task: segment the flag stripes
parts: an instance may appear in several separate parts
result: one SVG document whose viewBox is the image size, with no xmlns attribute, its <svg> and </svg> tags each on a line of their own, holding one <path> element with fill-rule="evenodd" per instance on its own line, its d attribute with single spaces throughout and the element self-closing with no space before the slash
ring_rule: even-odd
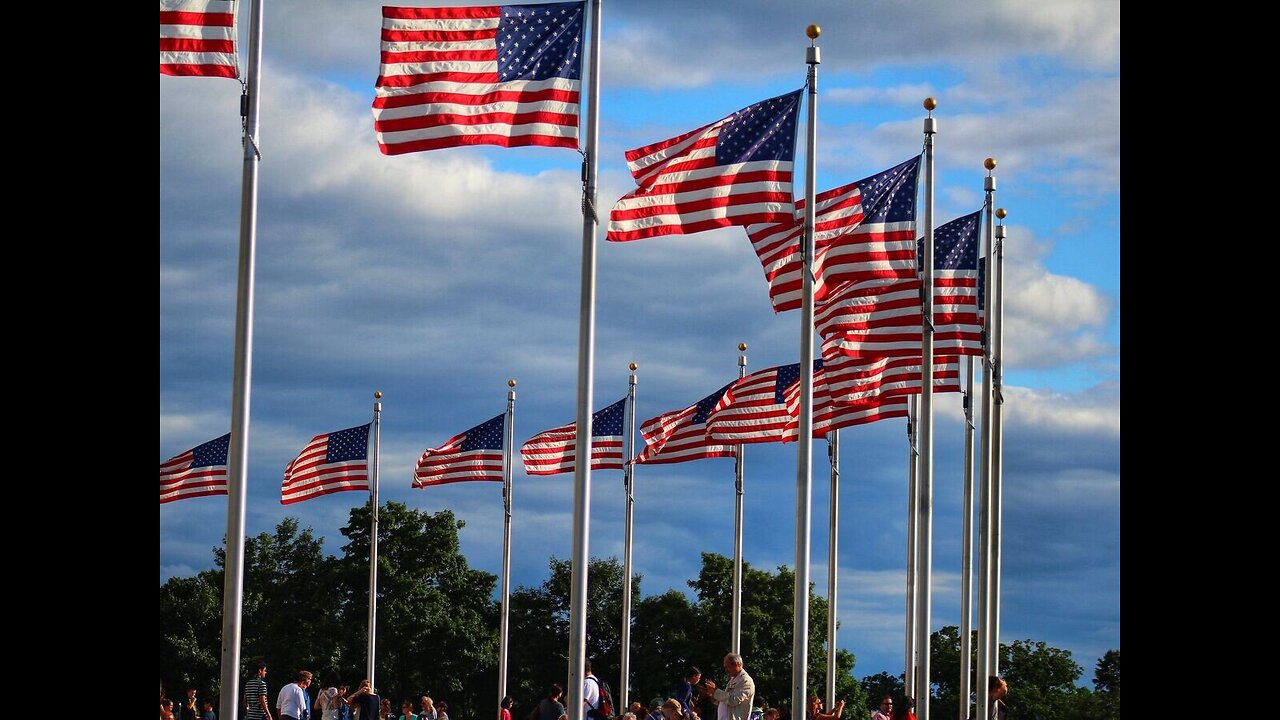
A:
<svg viewBox="0 0 1280 720">
<path fill-rule="evenodd" d="M 238 77 L 236 50 L 236 32 L 234 0 L 160 0 L 160 74 L 177 76 Z"/>
<path fill-rule="evenodd" d="M 282 484 L 281 504 L 287 505 L 342 491 L 369 491 L 369 472 L 367 456 L 369 433 L 372 422 L 354 427 L 315 436 L 294 460 L 287 465 Z"/>
<path fill-rule="evenodd" d="M 675 234 L 690 234 L 720 227 L 782 221 L 793 213 L 792 176 L 796 127 L 801 90 L 746 107 L 718 121 L 664 141 L 628 151 L 625 155 L 637 188 L 620 199 L 611 210 L 607 240 L 618 242 Z"/>
<path fill-rule="evenodd" d="M 374 124 L 381 152 L 390 155 L 467 145 L 578 147 L 579 102 L 584 3 L 578 2 L 531 5 L 425 8 L 384 6 L 380 69 L 373 106 Z"/>
<path fill-rule="evenodd" d="M 549 475 L 575 471 L 577 442 L 576 420 L 565 425 L 550 429 L 534 436 L 524 443 L 520 450 L 527 475 Z M 591 470 L 614 470 L 623 468 L 624 415 L 626 406 L 626 397 L 592 415 Z"/>
<path fill-rule="evenodd" d="M 449 439 L 440 447 L 426 450 L 417 463 L 414 474 L 413 487 L 422 488 L 432 485 L 469 481 L 504 481 L 503 471 L 506 413 L 499 415 Z"/>
<path fill-rule="evenodd" d="M 227 494 L 228 459 L 230 432 L 220 437 L 197 446 L 170 459 L 160 465 L 160 504 L 188 498 Z"/>
</svg>

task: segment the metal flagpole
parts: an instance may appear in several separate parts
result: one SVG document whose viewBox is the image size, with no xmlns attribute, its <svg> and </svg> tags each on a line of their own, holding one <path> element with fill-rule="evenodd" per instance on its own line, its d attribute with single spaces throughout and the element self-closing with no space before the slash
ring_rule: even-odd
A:
<svg viewBox="0 0 1280 720">
<path fill-rule="evenodd" d="M 378 536 L 379 528 L 379 488 L 378 481 L 380 454 L 380 437 L 381 391 L 375 391 L 373 434 L 373 458 L 370 490 L 371 512 L 369 588 L 368 620 L 367 674 L 371 687 L 375 687 L 377 596 Z"/>
<path fill-rule="evenodd" d="M 908 400 L 908 414 L 907 431 L 909 456 L 908 481 L 906 603 L 905 618 L 905 649 L 904 686 L 908 692 L 913 692 L 916 674 L 916 614 L 915 600 L 917 577 L 917 518 L 918 490 L 916 425 L 918 398 L 913 394 Z"/>
<path fill-rule="evenodd" d="M 735 489 L 736 493 L 735 508 L 734 555 L 731 624 L 731 651 L 736 654 L 740 654 L 742 601 L 743 567 L 744 478 L 745 444 L 738 444 L 735 450 Z M 739 380 L 745 376 L 747 362 L 745 352 L 748 347 L 746 343 L 739 343 L 738 347 L 740 354 L 738 360 Z"/>
<path fill-rule="evenodd" d="M 973 452 L 974 430 L 972 406 L 974 374 L 973 357 L 965 357 L 966 374 L 963 401 L 965 425 L 964 438 L 963 498 L 960 619 L 960 663 L 958 720 L 966 720 L 969 716 L 969 700 L 972 690 L 972 644 L 973 536 L 972 517 L 974 509 L 974 495 Z"/>
<path fill-rule="evenodd" d="M 832 712 L 836 701 L 837 651 L 837 605 L 839 490 L 839 429 L 828 432 L 828 452 L 830 467 L 830 493 L 828 567 L 828 617 L 827 640 L 827 665 L 825 702 L 828 712 Z"/>
<path fill-rule="evenodd" d="M 924 252 L 921 263 L 924 298 L 922 317 L 921 382 L 918 452 L 918 486 L 919 512 L 917 549 L 918 575 L 916 623 L 917 673 L 916 703 L 918 720 L 929 720 L 931 687 L 930 658 L 933 487 L 933 370 L 934 330 L 933 326 L 934 188 L 935 171 L 934 136 L 937 131 L 937 121 L 931 114 L 936 105 L 934 98 L 926 98 L 923 105 L 930 115 L 924 121 L 926 172 L 924 213 L 925 217 Z"/>
<path fill-rule="evenodd" d="M 960 649 L 959 720 L 968 720 L 970 705 L 969 700 L 974 690 L 973 679 L 973 624 L 972 620 L 974 583 L 973 572 L 973 518 L 975 499 L 974 474 L 973 470 L 975 425 L 973 415 L 974 357 L 966 357 L 966 380 L 964 400 L 965 434 L 964 497 L 962 530 L 963 538 L 962 548 Z M 996 159 L 989 157 L 984 162 L 984 166 L 989 172 L 996 167 Z M 979 673 L 978 684 L 985 684 L 985 677 Z M 994 184 L 994 177 L 989 181 Z"/>
<path fill-rule="evenodd" d="M 238 707 L 244 560 L 244 530 L 246 509 L 252 346 L 258 186 L 261 58 L 262 23 L 263 13 L 262 0 L 249 0 L 249 58 L 241 111 L 244 125 L 241 209 L 230 439 L 228 451 L 228 498 L 225 543 L 221 669 L 220 717 L 232 718 Z"/>
<path fill-rule="evenodd" d="M 976 689 L 975 709 L 981 718 L 989 717 L 989 697 L 988 678 L 995 673 L 992 663 L 990 601 L 991 556 L 990 552 L 991 468 L 991 408 L 992 386 L 991 349 L 993 318 L 992 305 L 994 226 L 994 196 L 997 184 L 992 172 L 997 164 L 994 158 L 989 158 L 984 163 L 989 175 L 984 179 L 985 201 L 984 241 L 986 281 L 983 302 L 985 313 L 983 333 L 983 371 L 979 476 L 978 541 L 979 555 L 977 613 L 978 627 Z"/>
<path fill-rule="evenodd" d="M 508 386 L 506 417 L 504 423 L 503 483 L 504 526 L 501 590 L 500 640 L 498 674 L 498 715 L 501 716 L 501 703 L 507 692 L 507 669 L 509 626 L 510 564 L 512 507 L 512 488 L 514 433 L 514 412 L 516 379 L 509 379 Z"/>
<path fill-rule="evenodd" d="M 633 493 L 634 465 L 631 461 L 634 456 L 635 401 L 637 378 L 635 372 L 638 366 L 633 362 L 628 365 L 630 370 L 626 408 L 623 469 L 624 475 L 625 513 L 622 603 L 621 654 L 619 697 L 625 703 L 629 695 L 630 653 L 632 610 L 631 604 L 632 586 L 633 516 L 634 497 Z"/>
<path fill-rule="evenodd" d="M 588 540 L 591 481 L 590 461 L 591 456 L 593 369 L 594 352 L 596 239 L 598 219 L 596 210 L 597 194 L 599 91 L 601 37 L 601 0 L 591 0 L 591 44 L 586 102 L 586 144 L 582 168 L 582 211 L 583 215 L 576 427 L 576 458 L 588 460 L 575 462 L 568 660 L 569 668 L 567 695 L 568 720 L 583 720 L 583 700 L 584 664 L 586 649 L 586 617 L 589 552 Z"/>
<path fill-rule="evenodd" d="M 813 425 L 813 388 L 814 278 L 813 274 L 816 180 L 817 69 L 820 62 L 820 50 L 815 44 L 822 31 L 818 25 L 812 24 L 805 29 L 811 43 L 806 50 L 808 101 L 804 227 L 803 231 L 802 258 L 803 264 L 799 371 L 800 411 L 798 427 L 797 452 L 795 562 L 791 706 L 796 714 L 806 705 L 808 658 L 809 612 L 808 602 L 812 488 L 811 463 Z"/>
<path fill-rule="evenodd" d="M 994 228 L 995 242 L 993 304 L 988 312 L 993 315 L 992 370 L 991 500 L 991 518 L 990 523 L 991 561 L 989 606 L 991 630 L 989 635 L 992 674 L 999 674 L 999 645 L 1002 530 L 1002 481 L 1003 397 L 1002 393 L 1003 359 L 1003 271 L 1006 228 L 1003 222 L 1007 214 L 1004 208 L 998 208 L 995 214 L 1002 223 Z"/>
</svg>

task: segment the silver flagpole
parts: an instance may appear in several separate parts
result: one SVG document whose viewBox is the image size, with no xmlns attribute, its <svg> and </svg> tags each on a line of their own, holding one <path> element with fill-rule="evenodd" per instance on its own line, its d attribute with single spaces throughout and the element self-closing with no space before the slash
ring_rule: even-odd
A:
<svg viewBox="0 0 1280 720">
<path fill-rule="evenodd" d="M 806 705 L 808 657 L 809 615 L 808 595 L 810 571 L 811 498 L 812 494 L 811 460 L 813 425 L 813 346 L 814 316 L 813 273 L 816 181 L 817 67 L 820 62 L 820 50 L 815 44 L 822 31 L 818 25 L 812 24 L 805 29 L 811 43 L 806 50 L 808 101 L 804 226 L 803 233 L 802 258 L 805 267 L 802 273 L 802 304 L 800 316 L 800 412 L 798 428 L 797 452 L 795 562 L 793 633 L 793 662 L 791 696 L 791 706 L 798 717 Z"/>
<path fill-rule="evenodd" d="M 231 718 L 235 716 L 240 694 L 240 659 L 244 558 L 244 532 L 247 492 L 248 444 L 251 387 L 254 289 L 258 187 L 261 57 L 263 0 L 250 0 L 249 53 L 247 74 L 241 109 L 244 125 L 240 228 L 230 441 L 228 451 L 228 484 L 220 688 L 220 717 Z"/>
<path fill-rule="evenodd" d="M 836 701 L 837 649 L 838 547 L 839 495 L 839 429 L 828 432 L 828 452 L 830 467 L 830 493 L 828 567 L 828 616 L 827 643 L 826 706 L 828 712 L 832 712 Z"/>
<path fill-rule="evenodd" d="M 960 649 L 959 720 L 968 720 L 970 707 L 969 700 L 974 690 L 973 679 L 973 606 L 973 518 L 975 498 L 974 475 L 974 443 L 975 427 L 973 413 L 974 358 L 970 355 L 966 360 L 966 379 L 964 401 L 965 431 L 964 497 L 962 529 L 963 540 L 962 549 Z M 996 167 L 996 159 L 988 157 L 984 162 L 984 166 L 989 172 Z M 978 684 L 985 683 L 985 676 L 978 674 Z"/>
<path fill-rule="evenodd" d="M 601 39 L 601 0 L 591 0 L 591 44 L 586 104 L 586 144 L 582 168 L 582 210 L 583 216 L 577 397 L 575 457 L 589 461 L 575 463 L 569 630 L 567 706 L 568 720 L 582 720 L 584 714 L 583 701 L 584 664 L 586 649 L 586 619 L 589 552 L 588 542 L 591 481 L 590 463 L 592 426 L 595 301 L 596 234 L 598 221 L 596 209 L 597 197 L 599 88 Z"/>
<path fill-rule="evenodd" d="M 379 488 L 378 481 L 380 450 L 380 437 L 381 391 L 375 391 L 373 432 L 374 440 L 372 468 L 370 490 L 371 513 L 370 551 L 367 661 L 367 674 L 371 687 L 375 688 L 377 596 L 378 534 L 379 528 Z"/>
<path fill-rule="evenodd" d="M 635 373 L 638 366 L 633 362 L 628 365 L 631 372 L 629 376 L 624 429 L 623 469 L 624 475 L 625 507 L 624 545 L 622 601 L 621 654 L 619 697 L 621 702 L 628 702 L 629 692 L 631 627 L 632 615 L 631 599 L 632 591 L 633 515 L 634 498 L 633 493 L 634 465 L 631 461 L 634 455 L 635 401 L 637 377 Z"/>
<path fill-rule="evenodd" d="M 972 690 L 971 680 L 972 672 L 972 648 L 973 536 L 972 517 L 974 509 L 973 465 L 974 457 L 973 449 L 974 431 L 972 404 L 974 373 L 972 356 L 965 358 L 966 375 L 964 388 L 963 407 L 965 422 L 964 440 L 963 499 L 960 618 L 960 663 L 958 720 L 967 720 L 969 713 L 969 700 Z"/>
<path fill-rule="evenodd" d="M 926 98 L 922 106 L 930 113 L 924 122 L 925 152 L 927 167 L 925 190 L 925 225 L 922 285 L 924 289 L 921 354 L 922 364 L 919 429 L 919 513 L 917 551 L 918 569 L 916 644 L 918 660 L 916 701 L 918 720 L 929 720 L 931 685 L 931 660 L 930 645 L 931 609 L 933 482 L 933 370 L 934 330 L 933 326 L 934 188 L 935 175 L 934 136 L 937 131 L 937 120 L 930 115 L 937 104 L 933 98 Z"/>
<path fill-rule="evenodd" d="M 743 566 L 744 478 L 745 444 L 738 444 L 735 450 L 735 516 L 734 551 L 731 627 L 731 651 L 736 654 L 740 654 L 742 601 Z M 738 347 L 740 354 L 738 360 L 739 380 L 745 376 L 747 362 L 745 352 L 748 347 L 746 343 L 739 343 Z"/>
<path fill-rule="evenodd" d="M 918 412 L 918 397 L 913 395 L 908 398 L 908 417 L 907 430 L 909 455 L 908 478 L 906 601 L 905 618 L 905 654 L 904 687 L 907 693 L 914 692 L 916 672 L 916 607 L 915 602 L 917 582 L 917 536 L 918 476 L 916 427 Z"/>
<path fill-rule="evenodd" d="M 995 215 L 1002 223 L 994 228 L 995 236 L 993 305 L 989 312 L 994 315 L 992 353 L 991 509 L 990 532 L 991 551 L 990 594 L 989 601 L 991 630 L 989 635 L 992 674 L 999 674 L 999 646 L 1002 531 L 1002 481 L 1003 397 L 1002 392 L 1003 370 L 1003 283 L 1004 243 L 1006 236 L 1006 228 L 1003 222 L 1007 214 L 1004 208 L 998 208 Z"/>
<path fill-rule="evenodd" d="M 978 624 L 976 691 L 975 712 L 984 720 L 989 717 L 989 697 L 988 678 L 995 673 L 992 663 L 990 604 L 991 557 L 990 553 L 991 467 L 991 405 L 992 387 L 991 348 L 993 320 L 992 303 L 994 227 L 994 196 L 997 184 L 992 172 L 997 164 L 993 157 L 984 162 L 989 174 L 984 180 L 985 200 L 984 233 L 986 281 L 983 302 L 985 313 L 983 336 L 983 371 L 979 473 L 978 544 L 979 551 L 977 620 Z"/>
<path fill-rule="evenodd" d="M 498 674 L 498 716 L 501 717 L 501 703 L 507 692 L 507 669 L 509 626 L 510 564 L 512 507 L 512 489 L 514 434 L 514 412 L 516 379 L 509 379 L 508 386 L 507 405 L 504 432 L 503 476 L 504 530 L 502 567 L 501 594 L 500 640 Z"/>
</svg>

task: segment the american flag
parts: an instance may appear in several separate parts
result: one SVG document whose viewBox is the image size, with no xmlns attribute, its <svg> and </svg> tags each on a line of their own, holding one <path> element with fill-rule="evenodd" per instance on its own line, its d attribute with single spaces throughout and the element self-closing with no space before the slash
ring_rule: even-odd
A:
<svg viewBox="0 0 1280 720">
<path fill-rule="evenodd" d="M 834 403 L 841 405 L 861 405 L 882 403 L 885 398 L 920 393 L 922 386 L 922 368 L 918 350 L 916 357 L 896 357 L 861 360 L 844 357 L 824 361 L 824 384 Z M 942 357 L 935 356 L 933 377 L 934 393 L 959 392 L 959 361 L 957 356 Z"/>
<path fill-rule="evenodd" d="M 911 279 L 914 275 L 915 212 L 919 158 L 916 157 L 880 173 L 847 185 L 823 192 L 815 197 L 815 219 L 814 298 L 820 301 L 845 283 L 877 279 Z M 747 233 L 762 264 L 775 313 L 799 308 L 802 300 L 802 261 L 800 256 L 805 199 L 795 202 L 795 213 L 781 222 L 748 226 Z"/>
<path fill-rule="evenodd" d="M 687 408 L 668 412 L 644 422 L 641 426 L 641 433 L 646 442 L 646 448 L 636 457 L 635 462 L 653 464 L 674 463 L 706 458 L 736 456 L 736 446 L 717 443 L 706 436 L 706 423 L 709 415 L 732 384 L 723 387 Z"/>
<path fill-rule="evenodd" d="M 908 404 L 906 396 L 894 396 L 882 398 L 877 402 L 858 405 L 840 404 L 833 395 L 826 377 L 826 369 L 822 368 L 815 372 L 813 438 L 820 438 L 832 431 L 847 427 L 865 424 L 891 418 L 906 417 Z M 783 441 L 794 441 L 798 436 L 798 390 L 794 395 L 796 422 Z"/>
<path fill-rule="evenodd" d="M 735 444 L 744 443 L 781 442 L 787 428 L 792 422 L 792 413 L 788 406 L 788 390 L 797 387 L 800 374 L 799 362 L 761 370 L 746 376 L 731 384 L 706 421 L 706 433 L 709 440 Z M 820 360 L 814 364 L 820 366 Z"/>
<path fill-rule="evenodd" d="M 503 481 L 505 412 L 451 438 L 439 447 L 426 450 L 417 463 L 414 475 L 413 486 L 417 488 L 463 481 Z"/>
<path fill-rule="evenodd" d="M 160 504 L 187 498 L 227 494 L 229 433 L 197 446 L 170 459 L 160 465 Z"/>
<path fill-rule="evenodd" d="M 281 503 L 287 505 L 342 491 L 369 491 L 368 441 L 371 422 L 355 427 L 315 436 L 294 460 L 287 465 L 283 477 Z"/>
<path fill-rule="evenodd" d="M 840 355 L 856 358 L 871 358 L 891 356 L 919 357 L 922 319 L 920 305 L 921 281 L 917 278 L 906 280 L 872 280 L 845 284 L 815 311 L 815 326 L 823 338 L 823 357 L 831 360 Z M 978 264 L 977 260 L 978 228 L 981 215 L 979 211 L 944 224 L 935 230 L 934 314 L 935 336 L 934 355 L 981 355 L 981 328 L 977 312 Z M 920 238 L 916 251 L 922 253 L 924 241 Z"/>
<path fill-rule="evenodd" d="M 383 6 L 381 65 L 372 108 L 380 151 L 389 155 L 468 145 L 578 147 L 579 102 L 584 2 L 525 5 L 428 8 Z"/>
<path fill-rule="evenodd" d="M 980 355 L 982 351 L 982 328 L 980 316 L 978 257 L 979 231 L 983 211 L 979 211 L 960 217 L 937 228 L 934 234 L 934 300 L 935 352 L 956 352 L 967 355 Z M 923 257 L 924 238 L 919 238 L 917 252 Z"/>
<path fill-rule="evenodd" d="M 160 74 L 180 76 L 238 77 L 235 12 L 233 0 L 160 0 Z"/>
<path fill-rule="evenodd" d="M 548 475 L 576 471 L 576 421 L 539 433 L 522 445 L 521 453 L 527 475 Z M 624 398 L 592 415 L 591 470 L 614 470 L 623 468 L 624 418 L 627 398 Z"/>
<path fill-rule="evenodd" d="M 611 210 L 607 240 L 620 242 L 672 234 L 690 234 L 721 227 L 788 220 L 793 213 L 792 178 L 796 131 L 801 89 L 746 107 L 721 120 L 670 139 L 626 152 L 626 158 L 637 188 L 620 199 Z"/>
</svg>

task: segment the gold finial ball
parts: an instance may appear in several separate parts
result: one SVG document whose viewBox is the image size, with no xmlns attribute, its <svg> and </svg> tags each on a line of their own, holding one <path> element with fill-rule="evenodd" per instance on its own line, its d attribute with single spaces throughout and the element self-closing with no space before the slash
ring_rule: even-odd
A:
<svg viewBox="0 0 1280 720">
<path fill-rule="evenodd" d="M 374 395 L 375 399 L 381 399 L 383 395 L 383 393 L 379 390 L 375 390 L 375 391 Z"/>
<path fill-rule="evenodd" d="M 996 215 L 999 219 L 1003 220 L 1008 214 L 1006 208 L 998 208 L 996 211 Z"/>
<path fill-rule="evenodd" d="M 634 372 L 636 369 L 637 371 L 638 365 L 634 362 L 633 362 L 629 364 L 629 369 Z"/>
<path fill-rule="evenodd" d="M 994 170 L 997 165 L 997 160 L 993 157 L 989 157 L 984 160 L 984 167 L 988 170 Z"/>
<path fill-rule="evenodd" d="M 927 97 L 923 102 L 923 107 L 928 111 L 933 111 L 937 106 L 937 102 L 935 98 L 931 97 Z"/>
<path fill-rule="evenodd" d="M 747 343 L 739 343 L 738 346 L 739 351 L 746 351 L 748 347 Z"/>
<path fill-rule="evenodd" d="M 515 379 L 509 379 L 507 383 L 510 388 L 515 388 L 517 383 Z"/>
<path fill-rule="evenodd" d="M 816 40 L 821 34 L 821 29 L 819 25 L 815 24 L 809 24 L 806 29 L 806 36 L 812 40 Z"/>
</svg>

